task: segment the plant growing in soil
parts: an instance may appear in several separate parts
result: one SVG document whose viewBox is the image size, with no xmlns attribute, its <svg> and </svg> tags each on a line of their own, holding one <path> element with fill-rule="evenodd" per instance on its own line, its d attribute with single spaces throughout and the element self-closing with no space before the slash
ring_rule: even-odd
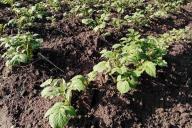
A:
<svg viewBox="0 0 192 128">
<path fill-rule="evenodd" d="M 101 33 L 106 26 L 111 26 L 119 28 L 123 25 L 127 24 L 133 26 L 147 26 L 149 22 L 153 19 L 161 17 L 168 17 L 170 13 L 179 9 L 184 2 L 184 0 L 170 1 L 172 2 L 166 1 L 160 1 L 146 2 L 146 3 L 142 0 L 128 0 L 122 1 L 115 0 L 111 1 L 83 1 L 76 3 L 74 3 L 74 1 L 68 3 L 71 5 L 71 13 L 77 15 L 82 19 L 82 23 L 92 27 L 94 31 L 101 31 Z M 131 10 L 130 13 L 125 13 L 126 10 Z M 108 20 L 103 20 L 106 19 Z"/>
<path fill-rule="evenodd" d="M 8 4 L 12 5 L 14 2 L 14 0 L 0 0 L 0 3 L 4 4 Z"/>
<path fill-rule="evenodd" d="M 138 79 L 144 71 L 145 72 L 152 77 L 156 77 L 156 66 L 165 66 L 166 62 L 162 59 L 162 56 L 166 54 L 166 49 L 164 49 L 158 46 L 158 42 L 156 38 L 141 38 L 138 32 L 133 31 L 135 30 L 130 29 L 129 32 L 131 33 L 127 34 L 127 37 L 122 38 L 120 43 L 114 45 L 112 50 L 111 51 L 105 50 L 101 51 L 102 55 L 106 60 L 99 63 L 93 67 L 93 72 L 98 73 L 103 73 L 112 77 L 113 78 L 115 83 L 117 83 L 117 88 L 122 94 L 128 92 L 130 89 L 135 87 L 138 82 Z"/>
<path fill-rule="evenodd" d="M 40 19 L 44 18 L 43 17 L 46 13 L 45 8 L 46 10 L 46 5 L 43 3 L 42 2 L 35 4 L 36 5 L 29 7 L 31 8 L 23 7 L 17 7 L 17 4 L 14 5 L 12 10 L 13 10 L 14 13 L 15 11 L 16 16 L 17 17 L 9 21 L 7 25 L 9 26 L 10 25 L 15 25 L 20 29 L 24 29 L 24 28 L 32 26 L 35 20 Z"/>
<path fill-rule="evenodd" d="M 117 83 L 117 88 L 120 93 L 127 93 L 131 88 L 135 88 L 138 83 L 139 78 L 144 72 L 153 77 L 156 77 L 156 67 L 158 66 L 162 67 L 167 65 L 167 63 L 163 60 L 163 56 L 166 55 L 167 49 L 171 42 L 174 42 L 183 39 L 188 31 L 188 28 L 184 29 L 182 29 L 178 30 L 174 29 L 167 33 L 161 35 L 161 36 L 157 37 L 149 36 L 146 38 L 141 38 L 141 34 L 140 36 L 139 33 L 134 31 L 133 29 L 129 29 L 129 34 L 127 34 L 127 37 L 123 37 L 120 41 L 120 43 L 113 45 L 112 50 L 105 50 L 101 51 L 102 55 L 105 59 L 105 61 L 103 61 L 94 66 L 92 72 L 88 74 L 89 78 L 91 78 L 91 82 L 92 81 L 96 78 L 98 73 L 103 73 L 103 74 L 111 76 L 115 83 Z"/>
<path fill-rule="evenodd" d="M 127 15 L 123 18 L 129 23 L 133 23 L 135 25 L 147 25 L 147 21 L 149 21 L 145 19 L 145 16 L 143 10 L 136 10 L 138 11 L 134 12 L 132 16 Z"/>
<path fill-rule="evenodd" d="M 72 92 L 75 91 L 84 91 L 88 83 L 87 79 L 83 76 L 82 75 L 78 75 L 74 77 L 67 83 L 66 83 L 64 79 L 49 79 L 42 84 L 41 83 L 41 87 L 44 87 L 43 91 L 41 93 L 42 96 L 46 98 L 51 98 L 59 96 L 63 99 L 62 100 L 61 102 L 57 102 L 46 112 L 45 117 L 48 117 L 50 125 L 54 128 L 62 128 L 67 124 L 70 119 L 71 118 L 76 115 L 76 113 L 75 109 L 71 104 Z"/>
<path fill-rule="evenodd" d="M 10 67 L 18 65 L 22 63 L 27 63 L 31 60 L 33 56 L 33 52 L 38 49 L 39 49 L 40 45 L 42 41 L 42 39 L 37 38 L 37 35 L 32 35 L 31 33 L 27 33 L 25 34 L 18 34 L 15 36 L 9 36 L 1 38 L 0 39 L 1 46 L 4 46 L 6 50 L 6 52 L 1 56 L 3 57 L 7 60 L 6 65 L 6 66 Z"/>
<path fill-rule="evenodd" d="M 64 79 L 49 79 L 40 86 L 44 88 L 41 95 L 46 98 L 61 97 L 62 102 L 57 102 L 46 112 L 45 117 L 49 117 L 49 121 L 50 125 L 54 128 L 63 128 L 68 122 L 72 117 L 76 115 L 76 112 L 71 102 L 72 94 L 73 91 L 84 91 L 91 81 L 95 81 L 97 76 L 101 73 L 105 75 L 111 76 L 115 83 L 117 83 L 117 87 L 118 91 L 122 94 L 127 93 L 130 89 L 135 88 L 139 81 L 139 78 L 144 72 L 153 77 L 156 77 L 156 66 L 166 66 L 166 62 L 163 59 L 163 57 L 166 53 L 168 46 L 170 42 L 177 41 L 183 38 L 185 34 L 186 30 L 185 29 L 177 30 L 173 30 L 158 37 L 154 37 L 150 36 L 146 38 L 142 38 L 137 31 L 136 33 L 133 29 L 129 29 L 129 34 L 125 37 L 120 40 L 120 43 L 113 45 L 112 49 L 111 51 L 107 50 L 103 50 L 101 53 L 105 60 L 99 63 L 93 67 L 93 71 L 85 76 L 79 75 L 73 77 L 67 84 Z"/>
<path fill-rule="evenodd" d="M 91 19 L 92 18 L 86 19 L 82 19 L 82 23 L 88 25 L 92 27 L 95 32 L 101 31 L 105 30 L 103 29 L 107 26 L 107 22 L 110 20 L 110 14 L 106 12 L 107 13 L 100 14 L 102 15 L 95 20 Z"/>
<path fill-rule="evenodd" d="M 56 11 L 59 11 L 61 7 L 61 0 L 47 0 L 47 5 L 48 3 L 51 8 L 52 9 Z"/>
</svg>

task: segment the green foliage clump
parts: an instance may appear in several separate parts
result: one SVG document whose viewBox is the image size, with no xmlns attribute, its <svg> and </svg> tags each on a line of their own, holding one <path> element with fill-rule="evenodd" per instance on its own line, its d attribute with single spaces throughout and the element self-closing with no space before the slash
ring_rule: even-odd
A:
<svg viewBox="0 0 192 128">
<path fill-rule="evenodd" d="M 42 19 L 44 15 L 45 17 L 46 11 L 45 12 L 46 8 L 46 5 L 43 3 L 39 3 L 35 4 L 35 5 L 28 8 L 26 7 L 17 7 L 17 4 L 14 5 L 12 11 L 16 14 L 16 18 L 15 18 L 11 20 L 7 23 L 8 27 L 10 25 L 16 25 L 19 29 L 23 29 L 27 27 L 33 26 L 35 20 L 40 19 Z"/>
<path fill-rule="evenodd" d="M 74 108 L 71 104 L 72 92 L 75 91 L 84 91 L 86 88 L 88 84 L 88 83 L 87 79 L 83 76 L 82 75 L 78 75 L 74 77 L 73 77 L 67 84 L 64 79 L 49 79 L 42 84 L 41 83 L 41 87 L 44 87 L 43 91 L 41 93 L 42 96 L 46 98 L 52 98 L 57 96 L 61 96 L 63 101 L 59 102 L 57 102 L 46 112 L 45 117 L 48 117 L 50 125 L 54 128 L 63 128 L 68 122 L 72 117 L 76 115 L 76 112 Z"/>
<path fill-rule="evenodd" d="M 6 50 L 6 52 L 1 56 L 3 57 L 7 60 L 6 65 L 6 66 L 10 67 L 18 65 L 22 63 L 27 63 L 32 59 L 34 50 L 40 49 L 39 48 L 42 41 L 42 39 L 38 39 L 37 36 L 38 35 L 32 35 L 31 33 L 27 33 L 25 34 L 18 34 L 14 36 L 9 36 L 1 38 L 0 39 L 1 46 L 4 46 Z"/>
<path fill-rule="evenodd" d="M 7 4 L 12 5 L 14 2 L 14 0 L 0 0 L 0 5 L 2 3 L 3 4 Z"/>
<path fill-rule="evenodd" d="M 57 11 L 59 11 L 61 7 L 61 0 L 47 0 L 46 5 L 47 3 L 47 7 L 48 5 L 52 10 Z"/>
<path fill-rule="evenodd" d="M 166 66 L 167 64 L 163 58 L 167 51 L 167 49 L 171 42 L 177 41 L 184 38 L 186 30 L 184 29 L 177 30 L 173 29 L 173 30 L 167 33 L 160 35 L 159 37 L 149 36 L 146 38 L 142 38 L 140 34 L 132 29 L 128 29 L 129 32 L 126 37 L 121 38 L 119 43 L 113 45 L 112 50 L 106 50 L 101 51 L 102 56 L 105 60 L 102 61 L 93 67 L 93 71 L 92 71 L 85 76 L 79 75 L 73 77 L 67 84 L 64 79 L 49 79 L 40 86 L 44 88 L 42 92 L 42 96 L 46 98 L 51 98 L 59 96 L 63 97 L 63 102 L 56 102 L 47 112 L 44 116 L 49 118 L 50 125 L 54 128 L 62 128 L 66 125 L 68 121 L 76 115 L 76 112 L 74 108 L 71 103 L 72 93 L 74 91 L 85 91 L 86 88 L 93 80 L 94 82 L 99 74 L 103 74 L 109 76 L 113 79 L 117 86 L 117 90 L 122 94 L 126 93 L 130 90 L 136 87 L 139 82 L 139 78 L 144 72 L 152 77 L 157 77 L 156 70 L 156 66 Z"/>
<path fill-rule="evenodd" d="M 147 26 L 153 18 L 154 19 L 164 17 L 168 17 L 170 13 L 179 10 L 181 6 L 184 2 L 186 0 L 166 1 L 159 0 L 149 1 L 147 2 L 143 0 L 113 0 L 109 1 L 105 0 L 94 0 L 96 1 L 90 0 L 83 0 L 78 2 L 74 1 L 69 1 L 68 4 L 70 5 L 71 9 L 70 14 L 77 16 L 78 16 L 82 19 L 82 23 L 87 25 L 93 28 L 93 30 L 97 32 L 97 31 L 104 32 L 104 29 L 108 26 L 112 26 L 115 28 L 120 28 L 124 25 L 133 26 Z M 103 19 L 107 19 L 108 20 L 103 20 Z"/>
<path fill-rule="evenodd" d="M 138 83 L 138 79 L 142 74 L 144 72 L 153 77 L 156 77 L 156 66 L 166 66 L 166 62 L 161 58 L 166 54 L 166 49 L 160 46 L 157 38 L 147 37 L 149 38 L 141 38 L 141 37 L 138 32 L 133 31 L 135 30 L 130 29 L 128 35 L 127 33 L 127 37 L 122 38 L 120 43 L 113 45 L 113 49 L 109 51 L 110 50 L 105 50 L 101 51 L 102 55 L 106 60 L 101 62 L 94 66 L 93 71 L 94 72 L 100 73 L 104 73 L 113 77 L 113 78 L 116 77 L 115 82 L 117 82 L 117 89 L 122 93 L 126 93 Z"/>
</svg>

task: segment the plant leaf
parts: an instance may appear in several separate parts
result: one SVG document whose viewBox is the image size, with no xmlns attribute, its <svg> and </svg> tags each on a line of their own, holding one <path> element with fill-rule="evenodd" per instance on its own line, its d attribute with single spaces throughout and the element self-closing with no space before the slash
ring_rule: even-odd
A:
<svg viewBox="0 0 192 128">
<path fill-rule="evenodd" d="M 65 112 L 67 116 L 76 116 L 76 112 L 74 107 L 72 106 L 65 106 L 64 109 L 65 107 Z"/>
<path fill-rule="evenodd" d="M 147 62 L 144 62 L 143 66 L 146 73 L 151 76 L 154 77 L 156 77 L 156 64 L 154 64 L 154 63 L 150 61 L 145 61 Z"/>
<path fill-rule="evenodd" d="M 45 119 L 47 117 L 56 111 L 58 111 L 56 110 L 64 106 L 64 103 L 62 102 L 58 102 L 56 103 L 49 109 L 48 110 L 45 114 L 44 117 Z"/>
<path fill-rule="evenodd" d="M 93 19 L 89 18 L 87 19 L 82 19 L 82 23 L 86 25 L 92 24 L 94 21 Z"/>
<path fill-rule="evenodd" d="M 81 91 L 85 90 L 85 86 L 82 80 L 78 79 L 75 79 L 71 81 L 71 84 L 72 90 L 76 90 Z"/>
<path fill-rule="evenodd" d="M 55 96 L 59 96 L 60 94 L 60 88 L 58 87 L 53 86 L 49 86 L 47 87 L 46 87 L 42 90 L 41 95 L 42 97 L 49 98 L 53 98 Z"/>
<path fill-rule="evenodd" d="M 97 72 L 101 73 L 108 70 L 110 67 L 109 63 L 105 61 L 103 61 L 99 63 L 93 67 L 93 71 L 97 71 Z"/>
<path fill-rule="evenodd" d="M 53 79 L 49 79 L 47 80 L 40 85 L 40 87 L 44 87 L 50 85 L 52 83 Z"/>
<path fill-rule="evenodd" d="M 118 82 L 117 83 L 117 87 L 118 91 L 122 94 L 126 93 L 130 90 L 130 86 L 128 81 L 120 81 Z"/>
<path fill-rule="evenodd" d="M 94 71 L 90 72 L 87 76 L 88 76 L 88 81 L 91 82 L 89 81 L 94 81 L 96 79 L 97 73 L 96 71 Z"/>
<path fill-rule="evenodd" d="M 68 122 L 71 117 L 76 115 L 75 108 L 74 110 L 73 106 L 67 106 L 62 102 L 58 102 L 54 104 L 46 113 L 44 117 L 49 117 L 49 122 L 52 128 L 63 128 Z"/>
</svg>

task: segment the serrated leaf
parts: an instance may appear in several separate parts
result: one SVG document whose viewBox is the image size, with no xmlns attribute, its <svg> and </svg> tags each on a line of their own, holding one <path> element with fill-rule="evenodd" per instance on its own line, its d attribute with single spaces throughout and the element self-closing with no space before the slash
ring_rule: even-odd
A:
<svg viewBox="0 0 192 128">
<path fill-rule="evenodd" d="M 111 70 L 111 74 L 114 74 L 116 72 L 119 74 L 123 74 L 127 72 L 128 72 L 128 71 L 127 67 L 123 66 L 121 67 L 116 67 Z"/>
<path fill-rule="evenodd" d="M 71 79 L 71 84 L 70 85 L 72 90 L 76 90 L 81 91 L 85 90 L 85 89 L 87 82 L 86 78 L 85 77 L 81 75 L 78 75 L 74 77 Z"/>
<path fill-rule="evenodd" d="M 117 87 L 118 91 L 122 94 L 126 93 L 131 89 L 128 81 L 121 81 L 117 82 Z"/>
</svg>

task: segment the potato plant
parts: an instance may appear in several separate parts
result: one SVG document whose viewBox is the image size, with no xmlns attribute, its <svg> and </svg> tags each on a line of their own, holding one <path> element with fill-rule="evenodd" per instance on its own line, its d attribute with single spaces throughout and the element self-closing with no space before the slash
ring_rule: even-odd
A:
<svg viewBox="0 0 192 128">
<path fill-rule="evenodd" d="M 87 0 L 83 0 L 78 2 L 71 1 L 67 2 L 71 5 L 71 9 L 70 13 L 78 16 L 82 19 L 82 23 L 87 25 L 93 28 L 94 31 L 103 31 L 103 29 L 107 26 L 113 26 L 113 24 L 115 28 L 120 28 L 124 25 L 139 26 L 147 26 L 150 21 L 158 17 L 168 17 L 171 12 L 178 10 L 185 1 L 186 0 L 166 1 L 161 1 L 157 0 L 153 1 L 145 2 L 142 0 L 126 0 L 120 1 L 116 0 L 106 1 L 107 0 L 102 1 L 96 0 L 97 1 Z M 103 17 L 107 17 L 108 21 L 103 21 Z M 131 13 L 126 14 L 128 10 L 131 10 Z M 118 16 L 118 17 L 114 16 L 114 11 Z"/>
<path fill-rule="evenodd" d="M 67 125 L 68 121 L 76 115 L 76 111 L 71 102 L 72 95 L 73 91 L 84 91 L 89 84 L 97 78 L 98 74 L 103 74 L 111 77 L 108 78 L 113 79 L 117 86 L 117 90 L 122 94 L 126 93 L 133 88 L 139 83 L 139 79 L 142 74 L 145 73 L 152 77 L 157 77 L 156 70 L 156 66 L 166 66 L 165 60 L 163 60 L 163 56 L 166 54 L 168 46 L 170 45 L 170 42 L 177 41 L 183 39 L 187 29 L 173 30 L 167 33 L 163 34 L 158 37 L 149 36 L 146 38 L 142 38 L 140 34 L 132 29 L 129 29 L 127 36 L 120 39 L 119 43 L 113 45 L 112 50 L 106 50 L 101 51 L 102 56 L 105 60 L 102 61 L 93 67 L 93 71 L 92 71 L 85 76 L 80 75 L 74 76 L 68 83 L 63 79 L 49 79 L 40 85 L 44 88 L 41 95 L 46 98 L 62 97 L 62 101 L 57 102 L 46 112 L 45 117 L 48 117 L 50 125 L 54 128 L 62 128 Z"/>
<path fill-rule="evenodd" d="M 184 38 L 185 34 L 185 30 L 173 30 L 158 37 L 150 36 L 144 38 L 137 32 L 130 28 L 127 35 L 119 40 L 119 42 L 113 46 L 111 50 L 105 49 L 101 51 L 101 56 L 103 60 L 94 66 L 91 72 L 84 76 L 78 75 L 67 81 L 63 79 L 49 79 L 40 85 L 43 89 L 41 93 L 42 97 L 51 99 L 55 97 L 60 97 L 60 101 L 55 103 L 45 114 L 45 119 L 47 117 L 52 128 L 62 128 L 67 125 L 70 119 L 76 116 L 76 110 L 72 103 L 73 92 L 78 91 L 78 92 L 85 91 L 86 87 L 100 75 L 98 74 L 102 74 L 113 80 L 116 85 L 117 90 L 122 94 L 126 93 L 138 85 L 140 76 L 145 73 L 152 77 L 157 77 L 156 71 L 157 66 L 166 66 L 166 63 L 163 57 L 166 53 L 170 43 Z M 113 26 L 116 28 L 120 28 L 124 25 L 133 26 L 146 26 L 153 19 L 161 17 L 167 17 L 169 13 L 175 11 L 180 8 L 184 0 L 174 0 L 168 1 L 160 0 L 156 0 L 149 2 L 142 0 L 82 0 L 76 1 L 74 0 L 66 1 L 71 8 L 69 15 L 74 15 L 80 17 L 82 23 L 91 27 L 96 32 L 104 32 L 107 26 Z M 23 63 L 27 63 L 32 59 L 34 51 L 40 48 L 42 40 L 38 38 L 36 34 L 26 33 L 24 34 L 18 34 L 14 36 L 6 36 L 0 39 L 1 46 L 4 46 L 6 51 L 2 56 L 7 60 L 6 65 L 9 67 L 15 66 Z M 18 4 L 13 4 L 14 0 L 0 0 L 0 3 L 12 5 L 12 9 L 16 16 L 15 18 L 9 21 L 7 25 L 14 25 L 18 27 L 20 31 L 24 32 L 25 28 L 32 27 L 37 20 L 45 18 L 50 19 L 55 17 L 47 17 L 48 10 L 52 13 L 60 10 L 61 4 L 61 0 L 46 0 L 27 7 L 22 7 Z M 5 26 L 0 24 L 0 32 L 1 34 Z"/>
<path fill-rule="evenodd" d="M 71 118 L 76 115 L 76 111 L 74 107 L 72 106 L 71 101 L 73 91 L 83 91 L 85 90 L 88 83 L 87 79 L 83 76 L 82 75 L 78 75 L 74 77 L 68 82 L 67 82 L 63 79 L 49 79 L 42 84 L 41 83 L 41 87 L 44 87 L 43 91 L 41 93 L 42 96 L 46 98 L 52 98 L 57 96 L 61 96 L 63 101 L 57 102 L 46 112 L 45 117 L 45 118 L 48 117 L 50 125 L 54 128 L 62 128 L 67 124 L 70 119 Z"/>
<path fill-rule="evenodd" d="M 0 0 L 0 5 L 2 3 L 3 4 L 7 4 L 12 5 L 14 2 L 14 0 Z"/>
<path fill-rule="evenodd" d="M 14 4 L 12 9 L 15 14 L 16 14 L 16 18 L 13 19 L 8 22 L 7 25 L 8 26 L 12 25 L 12 26 L 16 25 L 19 29 L 20 30 L 25 29 L 23 28 L 29 27 L 33 25 L 35 20 L 40 19 L 41 19 L 45 16 L 46 12 L 45 9 L 46 11 L 46 5 L 43 3 L 38 3 L 34 5 L 28 8 L 29 7 L 18 7 L 18 4 Z"/>
<path fill-rule="evenodd" d="M 138 83 L 139 78 L 144 72 L 153 77 L 156 77 L 156 67 L 158 66 L 163 67 L 161 66 L 166 66 L 166 63 L 164 59 L 163 61 L 163 56 L 166 55 L 167 49 L 171 42 L 177 41 L 182 39 L 185 38 L 186 33 L 187 29 L 182 29 L 178 30 L 174 29 L 171 31 L 167 33 L 163 34 L 159 37 L 156 37 L 150 36 L 146 38 L 141 38 L 141 37 L 138 32 L 133 31 L 135 30 L 130 29 L 128 35 L 127 33 L 127 37 L 122 38 L 118 44 L 113 45 L 112 50 L 105 50 L 101 51 L 102 57 L 104 57 L 106 60 L 99 63 L 93 67 L 93 71 L 87 75 L 94 80 L 98 73 L 103 73 L 110 76 L 117 84 L 117 88 L 120 93 L 127 93 L 131 88 L 135 88 L 135 87 Z"/>
<path fill-rule="evenodd" d="M 8 22 L 6 25 L 7 26 L 16 26 L 20 29 L 18 30 L 22 30 L 29 27 L 32 27 L 36 21 L 44 19 L 45 20 L 47 19 L 52 21 L 54 20 L 54 16 L 49 16 L 48 13 L 48 9 L 50 9 L 50 12 L 53 13 L 56 11 L 59 11 L 61 5 L 61 1 L 59 0 L 47 0 L 44 2 L 42 1 L 28 7 L 20 7 L 20 3 L 19 2 L 15 2 L 12 6 L 12 10 L 16 15 L 16 17 Z"/>
<path fill-rule="evenodd" d="M 92 27 L 95 32 L 101 31 L 101 32 L 106 28 L 107 24 L 107 23 L 110 19 L 110 14 L 108 13 L 102 13 L 104 14 L 100 14 L 102 15 L 95 20 L 91 19 L 92 18 L 88 19 L 82 19 L 82 23 L 88 25 Z"/>
<path fill-rule="evenodd" d="M 133 31 L 135 30 L 130 29 L 128 35 L 127 33 L 127 37 L 122 38 L 118 44 L 113 45 L 113 50 L 107 51 L 109 50 L 105 50 L 101 51 L 102 55 L 106 60 L 99 63 L 93 67 L 93 72 L 98 73 L 103 73 L 111 76 L 114 78 L 116 78 L 114 82 L 117 83 L 117 88 L 123 95 L 123 93 L 127 93 L 130 89 L 135 87 L 138 82 L 138 78 L 145 72 L 149 75 L 153 77 L 156 77 L 156 66 L 166 66 L 166 62 L 161 58 L 166 54 L 166 49 L 158 45 L 159 41 L 155 38 L 150 37 L 146 38 L 141 38 L 138 32 Z"/>
<path fill-rule="evenodd" d="M 33 56 L 33 52 L 39 48 L 42 42 L 42 39 L 37 38 L 37 35 L 34 35 L 30 33 L 25 33 L 27 34 L 18 34 L 14 36 L 8 36 L 0 38 L 0 46 L 4 46 L 6 50 L 6 52 L 1 56 L 6 59 L 6 66 L 10 67 L 18 65 L 22 63 L 27 63 L 31 60 Z"/>
<path fill-rule="evenodd" d="M 51 9 L 51 10 L 55 11 L 59 11 L 61 7 L 61 0 L 48 0 L 46 1 L 47 7 L 48 5 Z"/>
</svg>

